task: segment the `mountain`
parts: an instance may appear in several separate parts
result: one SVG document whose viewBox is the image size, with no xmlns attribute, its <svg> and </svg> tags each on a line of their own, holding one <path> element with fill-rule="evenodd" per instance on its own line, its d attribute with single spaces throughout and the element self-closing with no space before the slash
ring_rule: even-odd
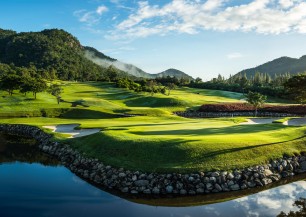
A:
<svg viewBox="0 0 306 217">
<path fill-rule="evenodd" d="M 177 77 L 178 79 L 185 78 L 189 80 L 193 80 L 193 78 L 187 74 L 181 71 L 176 69 L 171 68 L 169 69 L 164 71 L 157 74 L 153 74 L 153 76 L 158 77 L 166 77 L 168 76 L 173 77 Z"/>
<path fill-rule="evenodd" d="M 90 47 L 84 47 L 85 51 L 85 57 L 95 63 L 101 66 L 106 67 L 113 66 L 120 70 L 121 70 L 129 74 L 138 77 L 149 78 L 153 78 L 155 77 L 150 74 L 145 72 L 139 68 L 131 64 L 124 63 L 108 56 L 99 51 L 94 48 Z"/>
<path fill-rule="evenodd" d="M 168 76 L 180 78 L 186 78 L 190 80 L 194 79 L 193 78 L 185 73 L 176 69 L 169 69 L 160 73 L 155 74 L 151 74 L 146 72 L 139 68 L 131 64 L 125 63 L 113 58 L 107 56 L 94 48 L 90 47 L 84 47 L 85 49 L 85 57 L 97 64 L 104 67 L 108 67 L 112 65 L 118 69 L 119 69 L 129 74 L 138 77 L 147 78 L 166 77 Z"/>
<path fill-rule="evenodd" d="M 34 72 L 31 75 L 38 73 L 45 78 L 55 78 L 63 80 L 88 80 L 105 79 L 107 75 L 107 69 L 96 64 L 84 57 L 86 50 L 74 36 L 64 30 L 54 29 L 50 29 L 39 32 L 27 32 L 17 33 L 13 31 L 0 29 L 0 63 L 7 64 L 12 64 L 18 67 L 23 67 L 33 69 Z"/>
<path fill-rule="evenodd" d="M 236 74 L 237 75 L 241 74 L 242 75 L 246 74 L 246 75 L 249 79 L 250 77 L 255 75 L 256 72 L 265 73 L 269 74 L 272 77 L 276 76 L 274 75 L 279 75 L 287 73 L 294 74 L 301 73 L 306 71 L 306 55 L 304 56 L 303 56 L 298 59 L 297 58 L 283 57 L 278 58 L 271 61 L 258 66 L 254 68 L 246 69 Z"/>
</svg>

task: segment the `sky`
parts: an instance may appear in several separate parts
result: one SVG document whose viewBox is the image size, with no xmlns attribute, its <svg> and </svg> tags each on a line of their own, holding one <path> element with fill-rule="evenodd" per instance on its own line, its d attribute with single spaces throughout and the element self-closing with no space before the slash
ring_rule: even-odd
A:
<svg viewBox="0 0 306 217">
<path fill-rule="evenodd" d="M 208 80 L 220 74 L 227 77 L 247 68 L 254 67 L 282 56 L 298 58 L 306 54 L 306 1 L 300 0 L 146 0 L 142 1 L 136 0 L 0 0 L 0 28 L 14 30 L 18 32 L 39 31 L 52 28 L 64 29 L 78 38 L 82 45 L 94 47 L 105 54 L 124 62 L 134 64 L 149 73 L 157 73 L 170 68 L 174 68 L 184 71 L 192 76 Z"/>
</svg>

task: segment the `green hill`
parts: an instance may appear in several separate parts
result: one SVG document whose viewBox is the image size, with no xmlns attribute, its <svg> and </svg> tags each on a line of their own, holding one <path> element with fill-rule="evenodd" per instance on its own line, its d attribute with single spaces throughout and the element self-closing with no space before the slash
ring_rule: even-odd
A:
<svg viewBox="0 0 306 217">
<path fill-rule="evenodd" d="M 253 68 L 245 69 L 235 75 L 243 74 L 242 75 L 247 74 L 245 75 L 249 78 L 255 75 L 256 72 L 265 73 L 266 73 L 272 77 L 286 73 L 295 74 L 301 73 L 306 71 L 306 55 L 299 58 L 300 59 L 295 58 L 285 57 L 281 57 Z"/>
<path fill-rule="evenodd" d="M 40 75 L 46 78 L 57 78 L 63 80 L 92 80 L 103 79 L 107 73 L 107 69 L 96 64 L 86 58 L 85 57 L 85 49 L 75 37 L 66 31 L 57 29 L 44 30 L 40 32 L 27 32 L 17 33 L 13 31 L 0 29 L 0 63 L 8 64 L 12 64 L 18 67 L 36 68 L 40 73 Z"/>
</svg>

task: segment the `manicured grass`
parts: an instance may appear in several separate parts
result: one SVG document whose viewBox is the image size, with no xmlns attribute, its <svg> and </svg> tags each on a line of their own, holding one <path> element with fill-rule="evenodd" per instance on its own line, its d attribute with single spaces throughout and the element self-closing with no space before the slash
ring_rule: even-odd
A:
<svg viewBox="0 0 306 217">
<path fill-rule="evenodd" d="M 242 121 L 234 118 L 228 119 L 187 119 L 176 117 L 132 117 L 130 118 L 102 119 L 97 120 L 93 119 L 81 119 L 32 118 L 14 119 L 2 119 L 1 122 L 22 123 L 42 126 L 48 124 L 81 123 L 83 128 L 90 128 L 97 127 L 102 128 L 102 132 L 85 137 L 72 139 L 58 138 L 60 140 L 67 143 L 81 151 L 93 157 L 97 157 L 106 163 L 114 166 L 146 171 L 196 171 L 201 170 L 205 171 L 217 169 L 232 169 L 267 162 L 269 159 L 282 157 L 284 153 L 290 155 L 306 150 L 304 134 L 305 135 L 306 127 L 290 127 L 277 124 L 255 125 L 240 125 L 234 122 Z"/>
<path fill-rule="evenodd" d="M 151 171 L 175 171 L 179 172 L 206 171 L 218 169 L 222 170 L 238 168 L 267 162 L 269 159 L 281 157 L 285 154 L 292 155 L 306 150 L 306 140 L 305 135 L 306 127 L 292 127 L 279 124 L 251 125 L 239 125 L 245 118 L 192 119 L 172 115 L 172 111 L 191 109 L 206 103 L 233 102 L 238 102 L 242 96 L 236 93 L 221 91 L 182 88 L 172 91 L 170 96 L 158 94 L 152 96 L 146 93 L 137 94 L 128 90 L 116 88 L 111 84 L 91 82 L 92 83 L 66 83 L 63 96 L 64 102 L 57 106 L 55 98 L 44 93 L 38 94 L 38 100 L 36 101 L 18 94 L 12 97 L 0 98 L 0 116 L 4 117 L 9 112 L 15 115 L 24 112 L 37 112 L 37 116 L 44 111 L 44 117 L 18 118 L 1 118 L 0 123 L 8 123 L 29 124 L 38 126 L 62 124 L 81 124 L 80 128 L 101 128 L 103 132 L 80 138 L 70 139 L 55 133 L 55 139 L 67 143 L 88 155 L 97 158 L 110 165 L 136 170 Z M 122 118 L 118 114 L 140 114 L 145 116 L 128 117 Z M 2 92 L 1 96 L 7 94 Z"/>
</svg>

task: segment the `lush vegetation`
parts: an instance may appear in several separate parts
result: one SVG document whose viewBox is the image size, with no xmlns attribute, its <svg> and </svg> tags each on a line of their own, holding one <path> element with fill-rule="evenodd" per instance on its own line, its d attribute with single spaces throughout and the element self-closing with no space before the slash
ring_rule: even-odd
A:
<svg viewBox="0 0 306 217">
<path fill-rule="evenodd" d="M 104 162 L 115 166 L 148 171 L 191 171 L 219 169 L 231 169 L 265 162 L 270 159 L 280 157 L 284 154 L 291 155 L 305 150 L 305 127 L 291 127 L 278 124 L 256 125 L 238 125 L 244 118 L 198 119 L 187 119 L 172 115 L 172 111 L 183 110 L 187 107 L 195 109 L 204 103 L 239 102 L 243 95 L 238 93 L 214 90 L 208 90 L 179 87 L 171 91 L 170 95 L 158 93 L 152 95 L 146 92 L 137 93 L 123 88 L 117 88 L 114 84 L 94 82 L 83 83 L 67 82 L 58 82 L 61 86 L 61 103 L 57 104 L 56 97 L 46 92 L 38 93 L 37 100 L 18 92 L 11 96 L 6 92 L 1 92 L 0 107 L 1 123 L 12 123 L 36 125 L 40 127 L 55 124 L 74 124 L 79 123 L 81 128 L 101 128 L 103 132 L 80 138 L 67 139 L 55 133 L 56 138 L 73 146 L 86 154 L 99 158 Z M 123 114 L 138 115 L 133 117 L 122 117 Z M 5 116 L 15 116 L 15 118 L 6 118 Z M 30 118 L 23 118 L 19 116 L 27 116 Z"/>
<path fill-rule="evenodd" d="M 18 33 L 11 31 L 0 29 L 0 64 L 0 75 L 7 72 L 10 66 L 14 70 L 22 71 L 22 73 L 31 74 L 31 76 L 40 77 L 47 79 L 76 80 L 84 81 L 93 80 L 110 80 L 109 76 L 108 69 L 100 66 L 87 59 L 84 54 L 85 50 L 80 43 L 75 37 L 63 30 L 54 29 L 37 32 Z M 127 74 L 119 70 L 116 70 L 116 74 L 123 76 L 127 76 Z"/>
<path fill-rule="evenodd" d="M 189 84 L 190 87 L 200 88 L 207 89 L 214 89 L 230 91 L 244 93 L 248 93 L 249 91 L 254 92 L 260 93 L 264 95 L 280 98 L 289 99 L 293 99 L 301 92 L 289 92 L 290 88 L 286 87 L 287 82 L 289 82 L 294 79 L 299 78 L 300 82 L 300 90 L 305 91 L 306 84 L 304 80 L 301 80 L 301 78 L 306 75 L 299 75 L 293 76 L 288 73 L 280 75 L 276 75 L 272 78 L 270 75 L 257 72 L 254 77 L 248 78 L 245 73 L 244 75 L 239 74 L 235 76 L 231 76 L 227 79 L 220 75 L 216 78 L 214 78 L 210 81 L 204 82 L 199 78 L 196 79 Z M 301 102 L 299 99 L 297 102 Z"/>
<path fill-rule="evenodd" d="M 252 105 L 244 103 L 220 103 L 216 104 L 206 104 L 202 105 L 199 109 L 200 112 L 250 112 L 254 110 L 254 108 Z M 260 107 L 259 111 L 264 112 L 268 112 L 285 113 L 289 114 L 306 115 L 306 105 L 276 105 L 266 104 L 261 108 Z"/>
</svg>

